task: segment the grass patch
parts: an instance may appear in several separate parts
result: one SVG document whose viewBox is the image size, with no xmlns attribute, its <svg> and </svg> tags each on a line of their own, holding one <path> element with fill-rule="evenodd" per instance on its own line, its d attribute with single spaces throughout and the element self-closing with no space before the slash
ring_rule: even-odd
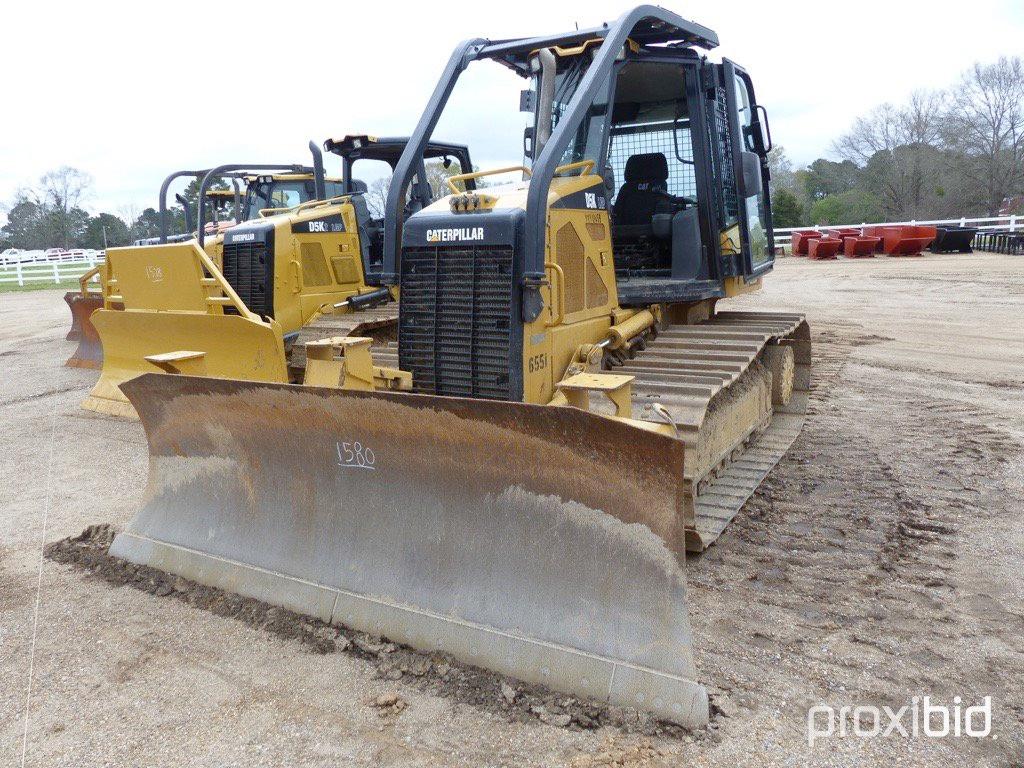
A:
<svg viewBox="0 0 1024 768">
<path fill-rule="evenodd" d="M 0 293 L 29 291 L 51 289 L 74 289 L 79 287 L 79 280 L 77 276 L 64 275 L 69 272 L 80 274 L 91 268 L 89 261 L 69 262 L 57 264 L 62 277 L 59 283 L 55 282 L 52 273 L 52 266 L 45 264 L 25 264 L 22 268 L 25 285 L 19 285 L 17 281 L 17 268 L 10 265 L 0 267 Z"/>
</svg>

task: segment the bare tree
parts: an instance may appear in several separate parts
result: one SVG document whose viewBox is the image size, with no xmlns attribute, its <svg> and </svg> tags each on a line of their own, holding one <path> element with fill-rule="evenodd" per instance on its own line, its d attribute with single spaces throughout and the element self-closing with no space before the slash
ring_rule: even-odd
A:
<svg viewBox="0 0 1024 768">
<path fill-rule="evenodd" d="M 856 119 L 850 131 L 833 144 L 833 150 L 842 157 L 864 167 L 867 186 L 878 195 L 887 215 L 903 218 L 921 217 L 936 207 L 936 196 L 941 189 L 943 162 L 939 150 L 945 94 L 938 91 L 915 91 L 906 105 L 900 108 L 886 102 L 864 117 Z"/>
<path fill-rule="evenodd" d="M 989 215 L 996 215 L 1004 199 L 1024 188 L 1024 65 L 1019 57 L 1002 57 L 991 65 L 976 64 L 963 75 L 945 119 L 943 135 L 947 145 L 958 158 L 957 167 L 976 198 L 982 200 Z"/>
<path fill-rule="evenodd" d="M 140 213 L 138 206 L 133 203 L 127 203 L 118 207 L 117 211 L 119 216 L 126 224 L 128 228 L 130 243 L 139 238 L 137 223 L 139 219 Z"/>
<path fill-rule="evenodd" d="M 366 193 L 365 197 L 369 211 L 372 217 L 380 219 L 384 218 L 386 207 L 388 194 L 391 182 L 391 176 L 376 179 L 370 184 Z"/>
<path fill-rule="evenodd" d="M 79 208 L 79 204 L 92 185 L 92 177 L 83 171 L 67 166 L 46 173 L 40 180 L 40 197 L 45 205 L 50 222 L 52 236 L 59 239 L 64 248 L 68 248 L 73 240 L 79 235 L 87 222 L 87 215 Z"/>
<path fill-rule="evenodd" d="M 785 152 L 785 147 L 781 146 L 774 146 L 768 154 L 768 159 L 771 191 L 782 189 L 795 193 L 797 192 L 796 180 L 792 164 Z"/>
</svg>

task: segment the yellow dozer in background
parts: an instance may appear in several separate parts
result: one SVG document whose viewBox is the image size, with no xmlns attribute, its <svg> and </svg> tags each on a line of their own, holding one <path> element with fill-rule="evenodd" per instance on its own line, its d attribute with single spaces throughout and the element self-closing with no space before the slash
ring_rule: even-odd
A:
<svg viewBox="0 0 1024 768">
<path fill-rule="evenodd" d="M 310 166 L 279 164 L 254 166 L 233 166 L 239 170 L 226 171 L 211 180 L 219 182 L 231 180 L 231 188 L 207 188 L 205 195 L 195 203 L 197 208 L 210 209 L 212 220 L 204 226 L 206 237 L 203 250 L 219 264 L 223 232 L 240 222 L 256 218 L 262 209 L 293 206 L 316 199 L 316 169 Z M 90 319 L 93 312 L 105 306 L 104 296 L 105 284 L 108 268 L 101 263 L 81 276 L 79 290 L 66 293 L 64 297 L 71 311 L 72 324 L 66 338 L 78 342 L 76 350 L 65 363 L 71 367 L 98 369 L 102 367 L 102 346 L 97 332 Z M 192 203 L 181 194 L 174 196 L 184 211 L 185 234 L 169 234 L 167 196 L 171 184 L 180 178 L 191 178 L 197 185 L 210 173 L 210 169 L 197 171 L 185 170 L 173 172 L 162 183 L 159 195 L 160 236 L 136 240 L 134 246 L 187 241 L 196 238 L 196 227 L 193 217 Z M 334 197 L 343 193 L 342 179 L 324 178 L 325 197 Z M 315 166 L 319 159 L 320 149 L 311 142 Z M 108 303 L 108 309 L 122 309 L 121 304 Z M 243 192 L 240 181 L 246 186 Z"/>
<path fill-rule="evenodd" d="M 634 706 L 692 727 L 709 718 L 708 697 L 694 664 L 684 557 L 711 545 L 793 441 L 803 424 L 810 378 L 809 328 L 801 314 L 722 311 L 720 301 L 757 289 L 774 262 L 767 175 L 768 125 L 747 72 L 728 60 L 716 64 L 699 52 L 717 46 L 716 33 L 660 8 L 642 5 L 609 25 L 528 39 L 467 41 L 456 49 L 397 167 L 387 201 L 382 284 L 401 289 L 398 343 L 372 350 L 372 364 L 410 377 L 409 392 L 389 390 L 367 371 L 366 340 L 338 340 L 317 381 L 333 388 L 150 374 L 124 385 L 145 426 L 150 452 L 149 484 L 143 507 L 111 546 L 111 554 L 431 651 L 442 649 L 472 664 L 581 696 Z M 404 193 L 461 72 L 483 59 L 506 65 L 532 85 L 517 100 L 529 116 L 521 181 L 459 191 L 412 215 L 403 210 Z"/>
<path fill-rule="evenodd" d="M 162 371 L 276 382 L 302 381 L 308 341 L 360 333 L 386 340 L 395 335 L 397 290 L 381 285 L 378 278 L 382 262 L 382 227 L 380 218 L 373 218 L 365 199 L 365 185 L 353 176 L 353 166 L 362 159 L 384 162 L 391 171 L 405 147 L 406 138 L 380 138 L 361 135 L 325 141 L 325 148 L 343 157 L 343 173 L 341 194 L 328 198 L 323 193 L 322 163 L 317 163 L 319 190 L 313 199 L 278 208 L 268 208 L 280 178 L 267 178 L 265 195 L 255 182 L 257 214 L 223 232 L 214 250 L 208 247 L 202 206 L 198 226 L 198 240 L 109 250 L 105 266 L 104 307 L 90 315 L 104 350 L 101 376 L 82 406 L 99 412 L 130 417 L 136 415 L 119 386 L 144 372 Z M 433 196 L 425 179 L 424 158 L 457 161 L 460 168 L 471 169 L 466 147 L 432 141 L 421 151 L 418 166 L 423 183 L 417 183 L 404 207 L 410 214 L 431 203 Z M 209 181 L 239 168 L 225 165 L 208 172 L 200 186 L 200 199 L 205 198 Z"/>
</svg>

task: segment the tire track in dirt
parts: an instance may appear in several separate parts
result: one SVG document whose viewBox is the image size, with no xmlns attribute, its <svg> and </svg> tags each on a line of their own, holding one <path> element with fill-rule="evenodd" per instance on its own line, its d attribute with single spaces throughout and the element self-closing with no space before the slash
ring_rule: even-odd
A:
<svg viewBox="0 0 1024 768">
<path fill-rule="evenodd" d="M 955 695 L 979 702 L 985 690 L 999 690 L 1010 713 L 1024 710 L 1011 689 L 1009 670 L 1018 659 L 1011 650 L 1003 657 L 988 656 L 986 670 L 961 668 L 964 651 L 976 632 L 958 609 L 957 557 L 966 545 L 962 516 L 980 514 L 981 487 L 998 488 L 1003 465 L 1018 446 L 1005 434 L 985 426 L 983 410 L 896 393 L 883 380 L 850 373 L 846 365 L 854 348 L 885 339 L 860 334 L 855 326 L 833 326 L 816 334 L 809 420 L 800 438 L 716 546 L 690 564 L 690 595 L 700 670 L 712 684 L 716 706 L 732 716 L 721 724 L 725 735 L 751 728 L 754 721 L 772 709 L 791 721 L 791 731 L 802 740 L 807 707 L 816 703 L 902 706 L 923 693 L 948 701 Z M 1007 760 L 1021 747 L 1019 738 L 948 745 Z M 1007 514 L 1006 502 L 987 497 L 988 514 Z M 1013 626 L 997 629 L 989 623 L 986 630 L 1001 633 L 1011 648 Z M 906 744 L 876 745 L 904 749 Z"/>
</svg>

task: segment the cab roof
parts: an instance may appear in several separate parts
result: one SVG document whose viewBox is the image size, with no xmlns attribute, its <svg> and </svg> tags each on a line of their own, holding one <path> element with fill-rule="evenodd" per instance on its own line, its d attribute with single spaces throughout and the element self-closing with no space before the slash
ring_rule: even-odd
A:
<svg viewBox="0 0 1024 768">
<path fill-rule="evenodd" d="M 324 141 L 324 149 L 349 160 L 366 159 L 382 160 L 392 165 L 398 161 L 408 141 L 408 137 L 379 137 L 363 134 L 350 134 L 340 138 L 332 138 Z M 441 141 L 429 141 L 422 156 L 427 159 L 463 154 L 467 152 L 467 146 Z"/>
<path fill-rule="evenodd" d="M 557 53 L 569 54 L 581 50 L 589 42 L 603 40 L 612 28 L 607 22 L 600 26 L 563 33 L 537 37 L 487 41 L 474 58 L 492 58 L 524 75 L 529 73 L 529 58 L 534 52 L 546 48 L 555 48 Z M 658 14 L 639 19 L 629 34 L 629 39 L 638 46 L 696 47 L 709 50 L 720 45 L 717 33 L 710 29 L 659 8 Z"/>
</svg>

